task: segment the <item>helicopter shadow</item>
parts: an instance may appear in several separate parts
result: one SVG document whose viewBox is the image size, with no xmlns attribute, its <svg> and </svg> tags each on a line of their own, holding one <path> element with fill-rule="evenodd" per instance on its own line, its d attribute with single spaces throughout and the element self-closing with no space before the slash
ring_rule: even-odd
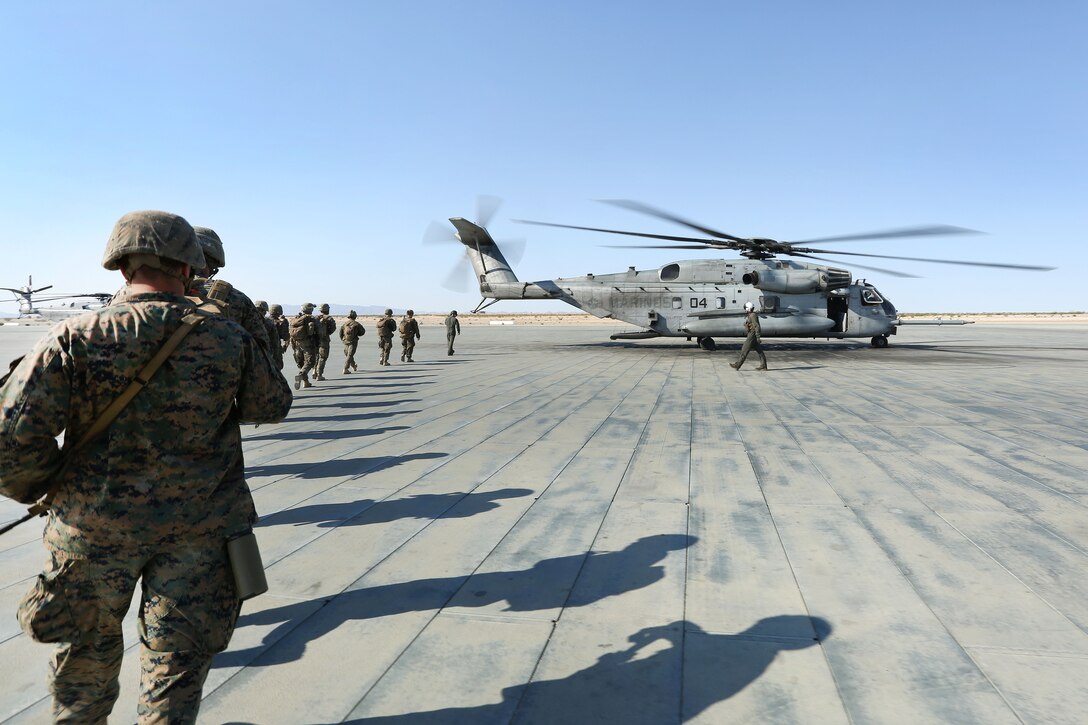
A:
<svg viewBox="0 0 1088 725">
<path fill-rule="evenodd" d="M 763 676 L 782 653 L 813 647 L 830 638 L 833 628 L 825 619 L 803 615 L 780 615 L 762 619 L 738 634 L 706 633 L 698 624 L 684 619 L 664 625 L 645 627 L 627 638 L 630 647 L 601 655 L 595 663 L 567 677 L 537 681 L 502 688 L 499 703 L 345 720 L 356 725 L 449 725 L 504 723 L 522 720 L 555 723 L 664 723 L 693 721 L 715 704 L 732 698 Z"/>
<path fill-rule="evenodd" d="M 262 644 L 250 649 L 226 652 L 217 657 L 215 667 L 247 665 L 258 657 L 262 666 L 299 660 L 305 653 L 307 642 L 330 634 L 347 621 L 376 618 L 418 611 L 436 611 L 447 606 L 480 607 L 506 601 L 506 611 L 524 612 L 565 607 L 578 607 L 648 586 L 664 578 L 664 567 L 659 564 L 669 552 L 691 546 L 698 539 L 686 534 L 644 536 L 620 551 L 599 553 L 593 552 L 542 560 L 526 570 L 504 571 L 415 580 L 392 584 L 350 589 L 330 598 L 301 601 L 244 615 L 238 621 L 238 626 L 281 624 L 265 635 Z M 572 593 L 571 588 L 585 566 L 592 566 L 595 573 L 594 586 Z"/>
<path fill-rule="evenodd" d="M 533 494 L 532 489 L 513 488 L 482 492 L 454 492 L 442 494 L 422 494 L 400 499 L 383 500 L 361 499 L 347 503 L 316 504 L 288 509 L 261 519 L 257 525 L 261 527 L 279 525 L 315 525 L 323 528 L 364 525 L 411 519 L 466 518 L 497 508 L 500 500 L 525 496 Z M 344 511 L 361 511 L 352 518 L 345 520 L 343 515 Z"/>
<path fill-rule="evenodd" d="M 448 452 L 432 452 L 399 456 L 390 456 L 351 458 L 338 458 L 322 462 L 260 465 L 246 467 L 246 478 L 295 476 L 305 479 L 360 476 L 374 474 L 397 466 L 410 461 L 421 460 L 430 460 L 448 457 Z"/>
</svg>

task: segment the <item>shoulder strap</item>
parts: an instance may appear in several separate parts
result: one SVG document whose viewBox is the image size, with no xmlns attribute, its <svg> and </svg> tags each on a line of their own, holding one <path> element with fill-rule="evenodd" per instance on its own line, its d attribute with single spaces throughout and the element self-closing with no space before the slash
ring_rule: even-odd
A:
<svg viewBox="0 0 1088 725">
<path fill-rule="evenodd" d="M 56 493 L 62 474 L 66 470 L 76 451 L 85 446 L 102 434 L 142 388 L 146 386 L 155 373 L 189 333 L 210 314 L 201 310 L 196 310 L 184 316 L 181 324 L 151 359 L 138 373 L 122 393 L 101 413 L 88 430 L 72 448 L 67 451 L 61 467 L 55 477 L 53 485 L 44 497 L 28 509 L 29 516 L 43 515 L 48 510 Z"/>
</svg>

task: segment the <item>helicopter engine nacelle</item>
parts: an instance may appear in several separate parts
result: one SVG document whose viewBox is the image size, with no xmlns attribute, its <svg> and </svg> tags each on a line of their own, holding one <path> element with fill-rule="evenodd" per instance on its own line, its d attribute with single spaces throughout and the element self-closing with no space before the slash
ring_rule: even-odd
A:
<svg viewBox="0 0 1088 725">
<path fill-rule="evenodd" d="M 840 275 L 832 275 L 833 279 L 829 279 L 828 270 L 816 269 L 780 269 L 778 270 L 750 271 L 743 274 L 742 281 L 764 291 L 786 294 L 802 294 L 815 292 L 828 289 L 833 283 L 838 284 Z M 838 270 L 829 270 L 833 272 Z"/>
</svg>

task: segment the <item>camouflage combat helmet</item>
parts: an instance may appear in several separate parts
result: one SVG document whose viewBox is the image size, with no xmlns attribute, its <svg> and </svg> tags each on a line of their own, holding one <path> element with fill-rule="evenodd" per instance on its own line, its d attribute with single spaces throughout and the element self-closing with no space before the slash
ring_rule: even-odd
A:
<svg viewBox="0 0 1088 725">
<path fill-rule="evenodd" d="M 414 311 L 411 309 L 406 310 L 406 316 L 412 317 L 414 315 Z"/>
<path fill-rule="evenodd" d="M 279 304 L 272 304 L 270 307 L 270 313 L 274 316 L 281 316 L 283 313 L 283 307 Z"/>
<path fill-rule="evenodd" d="M 457 316 L 457 312 L 456 310 L 452 310 L 450 313 L 451 316 Z"/>
<path fill-rule="evenodd" d="M 307 314 L 312 313 L 316 306 L 312 303 L 305 303 L 302 307 L 302 312 Z"/>
<path fill-rule="evenodd" d="M 204 227 L 194 227 L 197 238 L 203 249 L 204 254 L 208 267 L 220 268 L 225 267 L 225 252 L 221 241 L 218 235 L 214 230 Z"/>
<path fill-rule="evenodd" d="M 269 307 L 266 301 L 262 300 L 258 300 L 254 302 L 254 306 L 260 311 L 264 313 L 268 312 Z"/>
<path fill-rule="evenodd" d="M 390 316 L 394 313 L 393 312 L 391 308 L 387 308 L 384 313 L 386 316 Z"/>
<path fill-rule="evenodd" d="M 140 255 L 144 264 L 156 267 L 156 257 L 187 265 L 194 269 L 202 269 L 205 264 L 204 255 L 191 225 L 183 218 L 174 214 L 158 211 L 140 211 L 126 214 L 117 221 L 108 240 L 102 262 L 104 268 L 111 271 L 120 269 L 122 259 L 130 255 Z"/>
<path fill-rule="evenodd" d="M 330 308 L 329 304 L 325 303 L 323 304 L 322 304 L 320 308 L 320 312 L 324 314 L 328 314 L 330 312 Z"/>
<path fill-rule="evenodd" d="M 356 319 L 357 315 L 356 311 L 354 310 L 350 310 L 347 316 L 351 319 Z"/>
</svg>

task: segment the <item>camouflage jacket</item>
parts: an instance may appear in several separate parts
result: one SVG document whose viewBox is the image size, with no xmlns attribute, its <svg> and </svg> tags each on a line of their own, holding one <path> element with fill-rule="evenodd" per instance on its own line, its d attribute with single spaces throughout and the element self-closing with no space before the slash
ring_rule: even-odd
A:
<svg viewBox="0 0 1088 725">
<path fill-rule="evenodd" d="M 208 540 L 247 528 L 256 516 L 244 475 L 239 421 L 276 422 L 287 416 L 293 396 L 287 383 L 250 335 L 234 322 L 212 315 L 194 329 L 103 434 L 75 453 L 60 479 L 44 535 L 52 546 L 77 555 L 105 554 L 134 546 L 162 546 L 181 541 Z M 0 493 L 28 503 L 46 492 L 61 466 L 63 454 L 55 438 L 64 432 L 65 441 L 77 441 L 171 335 L 193 306 L 186 298 L 167 293 L 124 294 L 109 307 L 69 319 L 53 327 L 19 365 L 0 391 Z"/>
<path fill-rule="evenodd" d="M 332 333 L 336 331 L 337 327 L 336 321 L 329 315 L 322 313 L 317 317 L 318 345 L 325 347 L 329 345 Z"/>
<path fill-rule="evenodd" d="M 226 306 L 221 308 L 224 316 L 242 326 L 257 342 L 265 351 L 271 354 L 271 349 L 274 339 L 269 339 L 269 333 L 263 321 L 263 316 L 253 303 L 249 297 L 236 288 L 231 287 Z M 212 281 L 208 281 L 196 290 L 200 297 L 207 299 L 207 291 Z"/>
<path fill-rule="evenodd" d="M 342 341 L 348 344 L 357 342 L 360 337 L 365 334 L 365 329 L 363 325 L 356 320 L 350 319 L 340 327 L 339 335 Z"/>
<path fill-rule="evenodd" d="M 278 317 L 270 317 L 276 328 L 278 340 L 284 343 L 289 342 L 290 323 L 288 319 L 282 315 Z"/>
<path fill-rule="evenodd" d="M 404 339 L 420 338 L 419 324 L 414 317 L 404 317 L 401 321 L 399 329 L 403 330 L 400 334 L 401 338 Z"/>
<path fill-rule="evenodd" d="M 278 369 L 282 369 L 283 365 L 283 350 L 279 342 L 279 335 L 277 325 L 275 321 L 267 316 L 261 319 L 265 326 L 269 338 L 272 343 L 269 352 L 273 361 Z"/>
<path fill-rule="evenodd" d="M 378 334 L 381 339 L 392 339 L 392 335 L 397 329 L 397 322 L 390 316 L 384 316 L 379 319 L 376 326 Z"/>
</svg>

